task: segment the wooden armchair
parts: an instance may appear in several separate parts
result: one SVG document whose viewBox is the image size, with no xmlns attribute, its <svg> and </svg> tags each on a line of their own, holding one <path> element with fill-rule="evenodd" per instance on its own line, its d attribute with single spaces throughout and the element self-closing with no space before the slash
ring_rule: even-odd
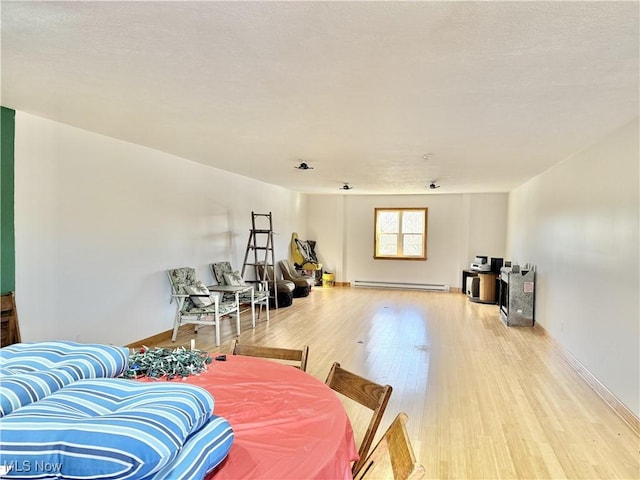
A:
<svg viewBox="0 0 640 480">
<path fill-rule="evenodd" d="M 272 347 L 259 346 L 240 344 L 234 339 L 231 345 L 231 355 L 239 355 L 266 358 L 296 362 L 294 366 L 306 372 L 307 362 L 309 347 L 305 345 L 301 350 Z"/>
<path fill-rule="evenodd" d="M 15 301 L 15 297 L 14 292 L 9 292 L 1 296 L 1 325 L 0 342 L 2 347 L 21 342 L 21 337 L 18 320 L 18 316 Z"/>
<path fill-rule="evenodd" d="M 332 367 L 325 382 L 330 388 L 373 411 L 372 416 L 365 434 L 359 448 L 359 453 L 360 459 L 352 466 L 352 473 L 356 475 L 364 463 L 387 405 L 392 392 L 392 387 L 388 385 L 383 386 L 346 370 L 341 367 L 339 363 L 335 362 Z"/>
<path fill-rule="evenodd" d="M 386 480 L 415 480 L 422 479 L 425 474 L 424 467 L 417 462 L 406 430 L 407 414 L 400 412 L 365 461 L 362 467 L 356 476 L 354 480 L 375 480 L 379 479 Z"/>
</svg>

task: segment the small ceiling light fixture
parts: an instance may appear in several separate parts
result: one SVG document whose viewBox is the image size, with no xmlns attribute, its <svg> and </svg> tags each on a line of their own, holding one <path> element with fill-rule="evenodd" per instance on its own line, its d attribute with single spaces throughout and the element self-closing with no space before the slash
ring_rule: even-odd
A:
<svg viewBox="0 0 640 480">
<path fill-rule="evenodd" d="M 304 161 L 300 161 L 299 165 L 295 167 L 294 168 L 302 170 L 307 170 L 314 169 L 314 167 L 312 167 L 305 162 Z"/>
<path fill-rule="evenodd" d="M 427 160 L 431 160 L 433 158 L 433 154 L 432 153 L 428 153 L 424 155 L 423 154 L 423 159 Z"/>
<path fill-rule="evenodd" d="M 440 188 L 440 185 L 437 185 L 435 180 L 431 182 L 428 188 L 433 190 L 434 189 Z"/>
<path fill-rule="evenodd" d="M 342 187 L 338 188 L 341 190 L 350 190 L 354 188 L 354 187 L 349 185 L 348 182 L 345 182 Z"/>
</svg>

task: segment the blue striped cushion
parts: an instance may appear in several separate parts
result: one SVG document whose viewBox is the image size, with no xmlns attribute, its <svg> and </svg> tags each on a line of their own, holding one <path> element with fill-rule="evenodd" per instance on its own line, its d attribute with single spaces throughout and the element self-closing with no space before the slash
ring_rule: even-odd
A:
<svg viewBox="0 0 640 480">
<path fill-rule="evenodd" d="M 190 480 L 201 479 L 226 458 L 234 439 L 232 428 L 226 419 L 213 415 L 207 425 L 189 439 L 184 445 L 175 461 L 164 469 L 153 476 L 153 480 Z"/>
<path fill-rule="evenodd" d="M 85 344 L 67 341 L 52 341 L 50 342 L 23 343 L 14 344 L 0 349 L 0 375 L 9 375 L 54 369 L 63 369 L 69 371 L 76 379 L 91 378 L 117 377 L 123 373 L 127 367 L 129 355 L 127 348 L 100 344 Z"/>
<path fill-rule="evenodd" d="M 98 344 L 84 344 L 66 341 L 25 343 L 14 344 L 0 349 L 0 417 L 9 414 L 15 409 L 41 399 L 76 380 L 88 378 L 115 377 L 120 375 L 127 369 L 129 356 L 127 348 Z"/>
<path fill-rule="evenodd" d="M 196 463 L 187 450 L 180 451 L 193 441 L 203 455 L 202 444 L 213 441 L 204 429 L 202 434 L 196 433 L 203 427 L 215 430 L 222 446 L 212 458 L 201 459 L 202 467 L 197 471 L 213 469 L 208 463 L 221 461 L 230 445 L 224 419 L 216 428 L 211 420 L 214 403 L 210 394 L 202 388 L 188 384 L 166 383 L 143 383 L 122 379 L 93 379 L 77 381 L 38 401 L 20 408 L 0 420 L 0 465 L 31 465 L 31 471 L 11 471 L 7 478 L 42 478 L 43 472 L 35 469 L 37 465 L 60 466 L 57 478 L 92 479 L 102 478 L 139 480 L 153 477 L 167 468 L 175 468 L 174 460 L 185 457 Z M 171 475 L 161 478 L 183 478 Z M 188 466 L 186 461 L 177 464 Z"/>
</svg>

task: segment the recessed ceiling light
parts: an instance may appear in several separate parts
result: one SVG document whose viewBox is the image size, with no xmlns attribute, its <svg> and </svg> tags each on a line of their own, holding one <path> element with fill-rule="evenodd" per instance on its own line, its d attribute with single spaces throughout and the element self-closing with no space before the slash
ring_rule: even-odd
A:
<svg viewBox="0 0 640 480">
<path fill-rule="evenodd" d="M 433 158 L 433 154 L 432 153 L 428 153 L 424 155 L 423 154 L 423 159 L 427 160 L 431 160 Z"/>
<path fill-rule="evenodd" d="M 302 170 L 307 170 L 314 169 L 314 167 L 312 167 L 305 162 L 303 161 L 301 161 L 299 165 L 294 168 Z"/>
</svg>

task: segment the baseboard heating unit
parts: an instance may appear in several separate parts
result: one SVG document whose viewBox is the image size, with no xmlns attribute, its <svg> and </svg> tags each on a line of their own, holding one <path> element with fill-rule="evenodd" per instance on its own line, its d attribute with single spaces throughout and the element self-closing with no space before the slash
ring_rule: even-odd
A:
<svg viewBox="0 0 640 480">
<path fill-rule="evenodd" d="M 380 288 L 387 288 L 402 289 L 446 292 L 450 292 L 450 286 L 443 284 L 429 284 L 419 283 L 397 282 L 371 281 L 356 280 L 351 284 L 355 287 Z"/>
</svg>

